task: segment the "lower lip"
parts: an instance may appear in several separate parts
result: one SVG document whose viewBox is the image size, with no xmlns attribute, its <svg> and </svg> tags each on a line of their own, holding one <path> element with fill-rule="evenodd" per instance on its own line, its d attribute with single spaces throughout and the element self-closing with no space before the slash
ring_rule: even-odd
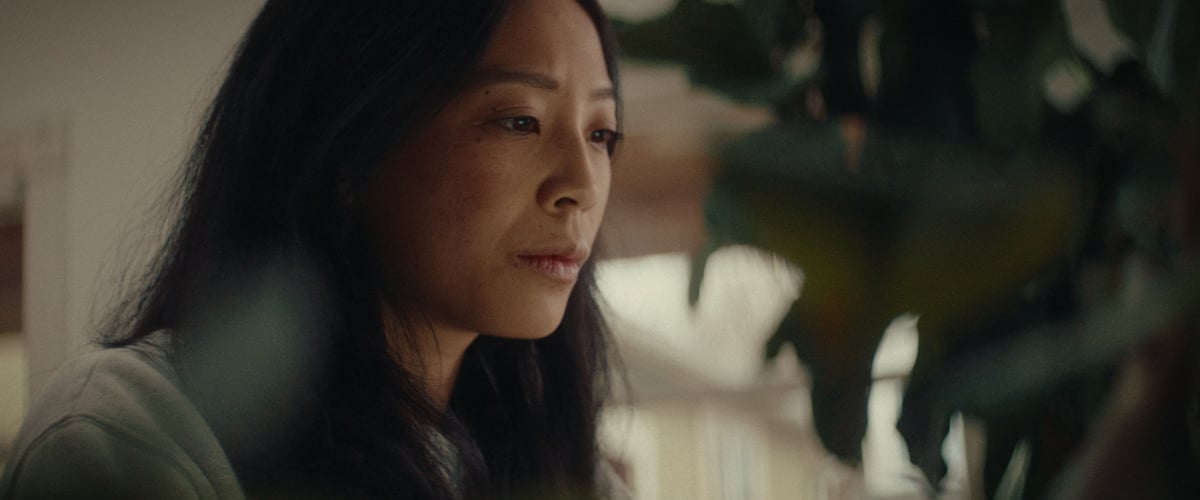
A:
<svg viewBox="0 0 1200 500">
<path fill-rule="evenodd" d="M 574 282 L 577 278 L 581 267 L 578 262 L 571 260 L 552 257 L 538 256 L 519 256 L 518 261 L 522 267 L 533 270 L 552 280 L 562 282 Z"/>
</svg>

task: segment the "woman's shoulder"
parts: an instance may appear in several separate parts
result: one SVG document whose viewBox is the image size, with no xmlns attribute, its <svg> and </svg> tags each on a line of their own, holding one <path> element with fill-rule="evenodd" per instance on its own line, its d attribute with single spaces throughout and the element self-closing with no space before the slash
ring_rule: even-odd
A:
<svg viewBox="0 0 1200 500">
<path fill-rule="evenodd" d="M 190 420 L 188 410 L 190 406 L 167 359 L 166 346 L 156 334 L 135 344 L 125 347 L 101 349 L 70 359 L 58 368 L 35 398 L 24 420 L 17 444 L 31 444 L 44 438 L 45 434 L 61 427 L 83 422 L 95 427 L 149 438 L 161 434 L 175 435 L 175 427 Z"/>
<path fill-rule="evenodd" d="M 84 414 L 105 420 L 121 420 L 161 406 L 164 396 L 168 401 L 183 394 L 167 359 L 167 347 L 156 334 L 137 343 L 124 347 L 99 349 L 70 359 L 57 368 L 44 387 L 39 391 L 27 416 L 25 425 L 49 424 L 58 417 L 73 414 Z M 127 424 L 138 424 L 136 420 Z"/>
<path fill-rule="evenodd" d="M 128 347 L 102 349 L 74 358 L 59 368 L 33 402 L 14 444 L 13 453 L 0 486 L 0 498 L 53 497 L 78 493 L 80 497 L 117 496 L 149 497 L 166 493 L 175 498 L 225 498 L 242 496 L 235 477 L 219 443 L 204 420 L 185 395 L 168 360 L 165 340 L 160 332 Z"/>
</svg>

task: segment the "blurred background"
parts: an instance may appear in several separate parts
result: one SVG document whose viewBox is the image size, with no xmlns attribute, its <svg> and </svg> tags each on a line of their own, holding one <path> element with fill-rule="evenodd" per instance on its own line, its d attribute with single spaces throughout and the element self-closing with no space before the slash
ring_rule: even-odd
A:
<svg viewBox="0 0 1200 500">
<path fill-rule="evenodd" d="M 610 458 L 641 499 L 1036 498 L 1076 448 L 1106 392 L 1113 364 L 1164 319 L 1196 308 L 1194 260 L 1200 49 L 1200 9 L 1190 0 L 974 0 L 914 2 L 854 0 L 606 0 L 623 46 L 622 77 L 627 137 L 616 166 L 598 279 L 630 382 L 605 417 L 604 438 Z M 95 325 L 163 234 L 162 194 L 180 164 L 235 44 L 262 2 L 62 1 L 0 0 L 0 465 L 29 399 L 61 361 L 87 349 Z"/>
</svg>

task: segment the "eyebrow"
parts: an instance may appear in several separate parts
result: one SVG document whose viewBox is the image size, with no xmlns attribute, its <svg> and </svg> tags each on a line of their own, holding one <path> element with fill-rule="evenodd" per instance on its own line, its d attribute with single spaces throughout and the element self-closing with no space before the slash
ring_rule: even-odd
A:
<svg viewBox="0 0 1200 500">
<path fill-rule="evenodd" d="M 476 88 L 492 85 L 513 83 L 544 90 L 555 91 L 561 89 L 561 84 L 553 78 L 541 73 L 492 68 L 479 70 L 470 80 L 469 87 Z M 591 96 L 592 100 L 615 100 L 615 93 L 613 87 L 605 86 L 592 91 Z"/>
</svg>

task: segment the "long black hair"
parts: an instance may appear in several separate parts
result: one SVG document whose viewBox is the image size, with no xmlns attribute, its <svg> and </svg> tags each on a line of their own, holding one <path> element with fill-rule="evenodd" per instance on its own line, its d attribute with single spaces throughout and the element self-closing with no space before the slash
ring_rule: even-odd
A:
<svg viewBox="0 0 1200 500">
<path fill-rule="evenodd" d="M 466 352 L 448 412 L 437 408 L 412 372 L 394 361 L 382 324 L 377 284 L 379 264 L 370 251 L 355 201 L 388 156 L 451 99 L 470 76 L 512 0 L 269 0 L 242 39 L 226 78 L 212 104 L 177 187 L 180 215 L 140 287 L 115 309 L 102 331 L 102 343 L 111 347 L 130 345 L 152 335 L 168 337 L 172 361 L 185 388 L 213 428 L 240 480 L 250 493 L 426 498 L 588 495 L 593 490 L 599 454 L 595 433 L 597 414 L 607 388 L 607 334 L 594 297 L 593 263 L 587 263 L 570 297 L 563 321 L 553 334 L 540 340 L 507 340 L 480 336 Z M 613 87 L 618 85 L 615 42 L 606 18 L 594 0 L 578 0 L 597 28 Z"/>
</svg>

